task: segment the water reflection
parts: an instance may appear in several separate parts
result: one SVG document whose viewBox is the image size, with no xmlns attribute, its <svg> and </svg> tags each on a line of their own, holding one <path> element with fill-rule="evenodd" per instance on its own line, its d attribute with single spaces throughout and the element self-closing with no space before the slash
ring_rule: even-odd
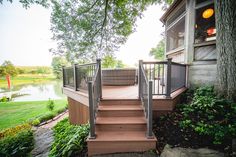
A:
<svg viewBox="0 0 236 157">
<path fill-rule="evenodd" d="M 15 86 L 12 89 L 11 94 L 16 93 L 22 95 L 20 94 L 24 94 L 24 96 L 18 97 L 13 99 L 13 101 L 34 101 L 43 100 L 54 99 L 58 99 L 65 98 L 65 97 L 62 93 L 61 86 L 62 88 L 62 82 L 60 81 L 51 81 L 49 82 L 39 83 L 27 84 Z M 5 88 L 0 88 L 0 97 L 7 94 L 9 95 L 9 91 Z"/>
</svg>

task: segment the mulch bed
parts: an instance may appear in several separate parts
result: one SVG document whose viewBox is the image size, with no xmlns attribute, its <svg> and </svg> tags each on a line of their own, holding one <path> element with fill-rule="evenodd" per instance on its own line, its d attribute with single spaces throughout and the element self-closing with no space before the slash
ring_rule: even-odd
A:
<svg viewBox="0 0 236 157">
<path fill-rule="evenodd" d="M 165 145 L 168 144 L 174 147 L 195 148 L 193 149 L 202 148 L 208 148 L 216 150 L 223 152 L 227 154 L 230 154 L 231 148 L 231 141 L 225 141 L 224 144 L 219 145 L 215 145 L 213 144 L 213 140 L 211 137 L 207 136 L 202 136 L 196 133 L 191 129 L 184 129 L 180 128 L 179 123 L 179 122 L 183 117 L 181 113 L 178 109 L 175 109 L 174 111 L 166 115 L 161 117 L 154 120 L 153 129 L 154 133 L 156 136 L 158 141 L 157 144 L 157 150 L 158 150 L 160 154 L 163 150 Z"/>
</svg>

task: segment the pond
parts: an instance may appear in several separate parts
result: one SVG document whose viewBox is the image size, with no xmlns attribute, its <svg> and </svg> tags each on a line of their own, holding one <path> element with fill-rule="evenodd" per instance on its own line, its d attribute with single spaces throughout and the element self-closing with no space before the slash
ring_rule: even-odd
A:
<svg viewBox="0 0 236 157">
<path fill-rule="evenodd" d="M 62 82 L 60 81 L 51 81 L 47 82 L 43 82 L 39 83 L 28 84 L 13 86 L 10 92 L 8 89 L 0 88 L 0 98 L 3 96 L 17 95 L 14 99 L 13 97 L 13 101 L 36 101 L 52 99 L 54 100 L 57 99 L 61 99 L 66 97 L 62 94 L 62 88 L 61 90 L 62 84 Z"/>
</svg>

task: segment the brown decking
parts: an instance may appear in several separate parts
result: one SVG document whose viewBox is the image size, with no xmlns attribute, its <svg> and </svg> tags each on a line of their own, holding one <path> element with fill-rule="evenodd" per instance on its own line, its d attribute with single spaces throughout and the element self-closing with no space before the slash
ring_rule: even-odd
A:
<svg viewBox="0 0 236 157">
<path fill-rule="evenodd" d="M 103 93 L 102 98 L 105 99 L 138 99 L 138 86 L 136 85 L 132 86 L 103 86 L 102 89 L 102 95 Z"/>
</svg>

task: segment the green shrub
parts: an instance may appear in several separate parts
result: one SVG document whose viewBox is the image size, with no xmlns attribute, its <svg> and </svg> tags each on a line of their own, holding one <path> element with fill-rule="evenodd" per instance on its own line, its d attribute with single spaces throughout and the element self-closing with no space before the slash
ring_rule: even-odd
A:
<svg viewBox="0 0 236 157">
<path fill-rule="evenodd" d="M 0 102 L 7 102 L 11 100 L 5 96 L 4 95 L 1 99 L 0 97 Z"/>
<path fill-rule="evenodd" d="M 66 107 L 64 108 L 59 109 L 55 112 L 57 112 L 57 114 L 59 114 L 65 111 L 67 108 Z"/>
<path fill-rule="evenodd" d="M 37 126 L 41 123 L 39 119 L 37 118 L 33 120 L 32 123 L 33 126 Z"/>
<path fill-rule="evenodd" d="M 16 127 L 9 128 L 4 130 L 0 132 L 0 139 L 1 139 L 8 136 L 12 136 L 22 131 L 26 130 L 30 130 L 31 129 L 31 125 L 27 123 L 24 124 L 15 126 Z"/>
<path fill-rule="evenodd" d="M 41 116 L 38 118 L 40 122 L 41 123 L 45 121 L 49 120 L 55 117 L 56 115 L 56 113 L 48 113 L 46 114 L 45 114 Z"/>
<path fill-rule="evenodd" d="M 74 156 L 80 154 L 86 146 L 86 139 L 88 135 L 89 131 L 89 124 L 77 126 L 73 125 L 70 125 L 68 121 L 68 117 L 60 122 L 53 128 L 54 134 L 54 141 L 51 148 L 50 155 L 48 156 L 58 156 L 56 157 L 65 156 Z"/>
<path fill-rule="evenodd" d="M 13 129 L 8 129 L 4 131 L 5 134 L 3 135 L 5 136 L 0 139 L 0 156 L 8 157 L 13 156 L 22 157 L 29 156 L 29 154 L 32 150 L 34 146 L 34 141 L 33 134 L 32 130 L 28 127 L 28 123 L 27 125 L 24 125 L 12 128 Z"/>
<path fill-rule="evenodd" d="M 194 94 L 192 102 L 188 105 L 182 105 L 181 109 L 183 116 L 183 120 L 179 122 L 181 128 L 191 128 L 200 135 L 205 135 L 209 136 L 213 138 L 213 144 L 220 144 L 226 140 L 229 140 L 236 137 L 236 104 L 225 99 L 216 96 L 214 92 L 214 87 L 201 87 L 196 90 Z"/>
<path fill-rule="evenodd" d="M 53 111 L 53 110 L 55 106 L 55 104 L 53 100 L 49 99 L 47 105 L 47 107 L 49 111 Z"/>
</svg>

